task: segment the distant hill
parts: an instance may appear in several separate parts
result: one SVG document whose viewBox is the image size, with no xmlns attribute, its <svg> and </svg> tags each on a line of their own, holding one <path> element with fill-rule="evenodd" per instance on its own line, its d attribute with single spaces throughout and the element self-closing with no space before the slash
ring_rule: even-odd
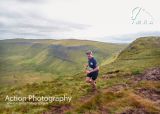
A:
<svg viewBox="0 0 160 114">
<path fill-rule="evenodd" d="M 160 110 L 159 106 L 160 68 L 160 46 L 159 48 L 160 41 L 160 37 L 142 37 L 144 38 L 139 38 L 126 47 L 115 59 L 112 63 L 104 65 L 100 67 L 100 74 L 96 84 L 99 92 L 92 92 L 90 85 L 85 83 L 85 75 L 83 71 L 77 74 L 66 76 L 53 76 L 53 80 L 45 82 L 43 78 L 51 75 L 46 72 L 37 74 L 32 71 L 29 74 L 27 69 L 31 61 L 26 61 L 27 58 L 23 58 L 24 56 L 30 59 L 34 54 L 34 61 L 36 60 L 37 64 L 44 65 L 43 56 L 37 56 L 44 52 L 44 58 L 50 57 L 50 62 L 46 63 L 48 66 L 56 54 L 58 60 L 62 60 L 67 58 L 66 62 L 71 63 L 67 61 L 74 61 L 65 53 L 64 49 L 68 51 L 71 47 L 71 52 L 76 53 L 80 52 L 76 59 L 79 59 L 84 53 L 87 44 L 91 43 L 94 48 L 100 50 L 100 46 L 105 55 L 107 48 L 109 47 L 104 48 L 105 45 L 115 47 L 111 44 L 104 44 L 100 42 L 82 41 L 74 40 L 52 41 L 45 40 L 45 43 L 39 43 L 43 41 L 36 40 L 38 41 L 38 44 L 31 41 L 32 44 L 25 44 L 29 47 L 22 46 L 21 48 L 28 50 L 29 51 L 23 51 L 19 48 L 13 48 L 13 53 L 10 55 L 12 59 L 9 59 L 9 53 L 4 52 L 10 51 L 5 46 L 5 51 L 0 50 L 3 54 L 3 58 L 1 62 L 11 65 L 10 68 L 12 67 L 11 60 L 17 61 L 16 65 L 24 65 L 24 62 L 26 65 L 24 70 L 28 72 L 19 71 L 21 73 L 11 76 L 9 75 L 0 77 L 1 85 L 6 82 L 2 81 L 12 80 L 16 81 L 12 84 L 18 85 L 18 80 L 24 82 L 32 81 L 34 83 L 15 87 L 14 86 L 4 87 L 0 87 L 0 106 L 0 113 L 42 113 L 46 114 L 51 113 L 55 114 L 60 113 L 64 114 L 75 113 L 93 113 L 98 114 L 102 113 L 117 114 L 159 114 Z M 29 95 L 44 96 L 48 96 L 67 95 L 72 97 L 72 101 L 70 103 L 66 102 L 54 102 L 47 104 L 42 105 L 28 104 L 20 105 L 15 103 L 15 104 L 8 105 L 4 100 L 7 95 L 11 96 L 13 95 L 24 96 Z M 34 78 L 38 77 L 44 81 L 42 83 L 35 83 L 39 82 Z M 10 50 L 13 43 L 6 45 Z M 16 55 L 18 55 L 21 54 L 22 58 L 18 56 L 18 59 Z M 100 54 L 97 56 L 101 56 L 104 54 Z M 16 70 L 12 73 L 18 72 Z M 44 50 L 41 52 L 38 50 Z M 5 55 L 7 61 L 5 61 Z M 56 68 L 59 68 L 58 64 Z M 72 41 L 75 43 L 70 43 Z M 103 63 L 103 60 L 100 61 Z M 15 50 L 19 49 L 19 51 Z M 83 50 L 82 52 L 79 50 Z M 110 52 L 114 52 L 113 50 Z M 19 58 L 21 61 L 19 62 Z M 41 60 L 43 61 L 41 64 Z M 19 75 L 19 79 L 17 75 Z M 12 81 L 8 81 L 9 83 Z"/>
<path fill-rule="evenodd" d="M 19 82 L 20 81 L 17 81 L 23 79 L 19 77 L 22 77 L 27 80 L 23 82 L 33 82 L 37 80 L 44 80 L 42 73 L 50 73 L 54 76 L 55 75 L 59 76 L 72 75 L 83 71 L 83 65 L 87 62 L 87 58 L 85 54 L 86 50 L 92 50 L 94 53 L 94 55 L 100 65 L 109 58 L 118 53 L 122 50 L 128 45 L 124 44 L 121 44 L 107 43 L 85 40 L 78 40 L 70 39 L 64 40 L 42 39 L 9 39 L 7 40 L 0 40 L 0 68 L 1 82 L 10 84 L 15 78 L 15 83 Z M 47 80 L 51 80 L 50 75 L 49 77 L 48 75 Z"/>
<path fill-rule="evenodd" d="M 134 72 L 137 72 L 151 67 L 158 66 L 160 65 L 160 37 L 142 37 L 140 38 L 139 38 L 134 41 L 129 45 L 120 53 L 115 61 L 111 64 L 109 66 L 107 65 L 103 68 L 106 68 L 107 67 L 109 71 L 113 71 L 118 69 L 123 70 L 130 70 Z"/>
</svg>

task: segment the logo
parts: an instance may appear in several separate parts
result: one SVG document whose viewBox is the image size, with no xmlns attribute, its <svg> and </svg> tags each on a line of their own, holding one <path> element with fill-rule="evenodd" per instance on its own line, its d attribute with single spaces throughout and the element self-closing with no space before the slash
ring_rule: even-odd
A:
<svg viewBox="0 0 160 114">
<path fill-rule="evenodd" d="M 93 65 L 92 61 L 91 63 L 90 61 L 90 65 Z"/>
<path fill-rule="evenodd" d="M 137 7 L 132 10 L 132 14 L 131 21 L 132 19 L 132 24 L 137 24 L 148 25 L 146 24 L 150 25 L 155 23 L 153 23 L 154 19 L 153 17 L 146 9 L 139 7 Z"/>
</svg>

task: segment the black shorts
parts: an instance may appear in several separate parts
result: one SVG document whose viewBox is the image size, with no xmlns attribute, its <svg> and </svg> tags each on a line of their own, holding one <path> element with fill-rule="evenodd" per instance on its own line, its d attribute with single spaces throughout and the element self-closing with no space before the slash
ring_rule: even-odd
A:
<svg viewBox="0 0 160 114">
<path fill-rule="evenodd" d="M 96 72 L 92 72 L 88 74 L 87 73 L 87 77 L 89 77 L 93 79 L 91 80 L 96 80 L 98 76 L 98 71 L 94 71 Z"/>
</svg>

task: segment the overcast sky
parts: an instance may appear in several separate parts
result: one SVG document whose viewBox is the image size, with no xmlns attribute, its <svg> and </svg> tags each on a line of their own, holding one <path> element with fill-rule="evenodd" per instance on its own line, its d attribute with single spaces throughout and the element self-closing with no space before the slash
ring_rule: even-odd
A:
<svg viewBox="0 0 160 114">
<path fill-rule="evenodd" d="M 102 41 L 109 42 L 129 42 L 133 41 L 136 37 L 146 35 L 159 35 L 160 27 L 160 12 L 159 14 L 160 9 L 159 4 L 160 4 L 159 0 L 0 0 L 0 39 L 17 38 L 45 38 L 64 39 L 68 38 L 85 39 Z M 144 24 L 137 24 L 136 21 L 141 21 L 146 23 Z M 134 24 L 132 19 L 136 19 L 135 20 Z"/>
</svg>

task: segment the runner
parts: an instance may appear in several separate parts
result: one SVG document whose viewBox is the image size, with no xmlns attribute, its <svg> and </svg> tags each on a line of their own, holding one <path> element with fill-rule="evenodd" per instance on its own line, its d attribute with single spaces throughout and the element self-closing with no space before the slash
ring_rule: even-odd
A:
<svg viewBox="0 0 160 114">
<path fill-rule="evenodd" d="M 98 67 L 97 62 L 94 57 L 92 51 L 87 51 L 86 54 L 88 58 L 88 64 L 84 67 L 86 67 L 86 69 L 85 73 L 87 74 L 86 81 L 88 83 L 90 83 L 93 89 L 94 92 L 96 89 L 96 80 L 98 76 L 99 69 L 99 65 Z"/>
</svg>

